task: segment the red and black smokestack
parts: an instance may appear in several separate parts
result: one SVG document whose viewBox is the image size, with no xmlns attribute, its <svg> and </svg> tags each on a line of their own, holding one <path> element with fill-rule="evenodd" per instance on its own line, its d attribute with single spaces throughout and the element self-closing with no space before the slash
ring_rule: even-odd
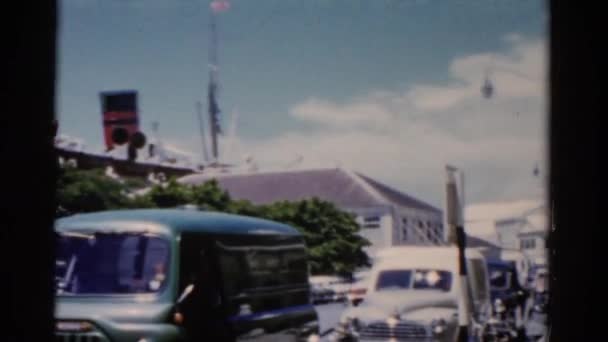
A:
<svg viewBox="0 0 608 342">
<path fill-rule="evenodd" d="M 137 154 L 136 150 L 145 146 L 145 135 L 139 131 L 139 121 L 137 103 L 137 91 L 115 91 L 113 92 L 102 92 L 101 95 L 103 126 L 105 144 L 108 151 L 113 149 L 115 145 L 122 145 L 128 143 L 128 159 L 132 161 L 137 158 Z"/>
</svg>

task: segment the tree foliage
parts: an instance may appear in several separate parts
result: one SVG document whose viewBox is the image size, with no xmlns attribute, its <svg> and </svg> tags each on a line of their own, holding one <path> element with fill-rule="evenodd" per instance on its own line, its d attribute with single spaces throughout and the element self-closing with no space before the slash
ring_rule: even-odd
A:
<svg viewBox="0 0 608 342">
<path fill-rule="evenodd" d="M 360 228 L 353 215 L 338 208 L 332 203 L 315 198 L 291 202 L 283 201 L 265 205 L 256 205 L 246 200 L 235 200 L 213 180 L 195 186 L 180 184 L 174 178 L 163 184 L 152 186 L 147 192 L 139 194 L 135 191 L 141 188 L 141 182 L 121 182 L 105 175 L 102 171 L 96 170 L 89 171 L 67 168 L 62 170 L 58 182 L 58 201 L 60 208 L 70 213 L 86 212 L 125 208 L 172 208 L 192 203 L 202 210 L 217 211 L 266 219 L 284 223 L 293 226 L 303 234 L 308 247 L 309 259 L 312 274 L 335 274 L 348 275 L 360 266 L 368 265 L 368 258 L 362 249 L 370 243 L 358 234 Z"/>
<path fill-rule="evenodd" d="M 69 213 L 91 212 L 96 211 L 129 207 L 129 199 L 126 193 L 126 188 L 118 181 L 106 176 L 102 170 L 81 170 L 71 167 L 61 168 L 59 176 L 56 195 L 60 210 Z"/>
<path fill-rule="evenodd" d="M 313 274 L 333 274 L 350 275 L 357 267 L 369 264 L 368 258 L 362 248 L 370 243 L 358 234 L 360 228 L 353 215 L 337 208 L 333 203 L 315 198 L 294 202 L 279 202 L 261 207 L 260 217 L 284 223 L 294 226 L 304 235 L 309 251 L 309 261 Z"/>
</svg>

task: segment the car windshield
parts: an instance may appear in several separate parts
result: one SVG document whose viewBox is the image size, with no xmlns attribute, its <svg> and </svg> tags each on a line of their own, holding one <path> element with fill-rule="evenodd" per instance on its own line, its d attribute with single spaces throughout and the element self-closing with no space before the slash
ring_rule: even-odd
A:
<svg viewBox="0 0 608 342">
<path fill-rule="evenodd" d="M 68 233 L 57 234 L 56 244 L 55 279 L 57 294 L 71 295 L 80 294 L 116 294 L 153 293 L 162 290 L 166 282 L 166 274 L 169 258 L 169 244 L 167 240 L 160 237 L 139 233 L 96 233 L 92 234 Z"/>
<path fill-rule="evenodd" d="M 431 269 L 417 269 L 415 270 L 386 270 L 379 273 L 376 285 L 376 291 L 399 290 L 413 289 L 418 290 L 422 289 L 431 290 L 450 291 L 452 279 L 452 274 L 447 271 Z"/>
</svg>

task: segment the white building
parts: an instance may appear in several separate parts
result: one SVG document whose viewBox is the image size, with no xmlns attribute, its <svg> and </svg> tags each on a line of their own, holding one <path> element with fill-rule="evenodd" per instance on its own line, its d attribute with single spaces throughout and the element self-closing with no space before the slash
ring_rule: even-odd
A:
<svg viewBox="0 0 608 342">
<path fill-rule="evenodd" d="M 369 256 L 373 257 L 377 249 L 404 244 L 443 244 L 442 214 L 441 210 L 364 175 L 342 168 L 330 168 L 268 172 L 222 173 L 211 174 L 199 173 L 183 177 L 179 181 L 186 184 L 200 184 L 211 179 L 215 178 L 223 189 L 227 190 L 232 198 L 248 200 L 255 204 L 266 204 L 278 201 L 294 201 L 317 198 L 331 202 L 340 208 L 356 215 L 356 219 L 362 228 L 361 234 L 373 244 L 367 251 Z"/>
<path fill-rule="evenodd" d="M 543 200 L 537 199 L 474 204 L 467 207 L 465 213 L 465 229 L 468 234 L 492 242 L 500 248 L 499 255 L 501 259 L 515 261 L 520 273 L 520 281 L 524 284 L 528 275 L 528 271 L 535 265 L 546 265 L 546 236 L 548 232 L 547 221 L 547 214 Z"/>
<path fill-rule="evenodd" d="M 465 231 L 470 235 L 490 242 L 503 248 L 512 249 L 519 249 L 517 239 L 516 231 L 513 230 L 509 237 L 509 230 L 503 230 L 499 231 L 497 228 L 497 223 L 507 224 L 511 220 L 520 218 L 522 214 L 527 212 L 542 205 L 543 201 L 536 199 L 523 199 L 525 200 L 505 201 L 491 202 L 470 204 L 465 209 Z"/>
<path fill-rule="evenodd" d="M 548 228 L 547 211 L 545 206 L 541 206 L 528 212 L 524 215 L 524 219 L 517 235 L 520 249 L 533 265 L 540 266 L 547 266 L 547 242 Z"/>
</svg>

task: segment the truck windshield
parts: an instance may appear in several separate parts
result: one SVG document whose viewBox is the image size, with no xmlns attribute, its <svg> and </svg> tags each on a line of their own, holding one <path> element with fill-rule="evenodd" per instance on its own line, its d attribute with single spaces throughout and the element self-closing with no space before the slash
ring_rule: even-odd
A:
<svg viewBox="0 0 608 342">
<path fill-rule="evenodd" d="M 66 295 L 85 294 L 114 294 L 153 293 L 162 290 L 166 282 L 170 248 L 167 240 L 160 237 L 141 233 L 96 233 L 92 234 L 68 233 L 59 233 L 56 238 L 55 280 L 57 293 Z"/>
<path fill-rule="evenodd" d="M 386 270 L 379 273 L 376 285 L 376 291 L 415 289 L 427 289 L 434 290 L 449 291 L 451 286 L 452 276 L 450 272 L 440 270 L 428 269 L 418 269 L 414 270 Z"/>
</svg>

